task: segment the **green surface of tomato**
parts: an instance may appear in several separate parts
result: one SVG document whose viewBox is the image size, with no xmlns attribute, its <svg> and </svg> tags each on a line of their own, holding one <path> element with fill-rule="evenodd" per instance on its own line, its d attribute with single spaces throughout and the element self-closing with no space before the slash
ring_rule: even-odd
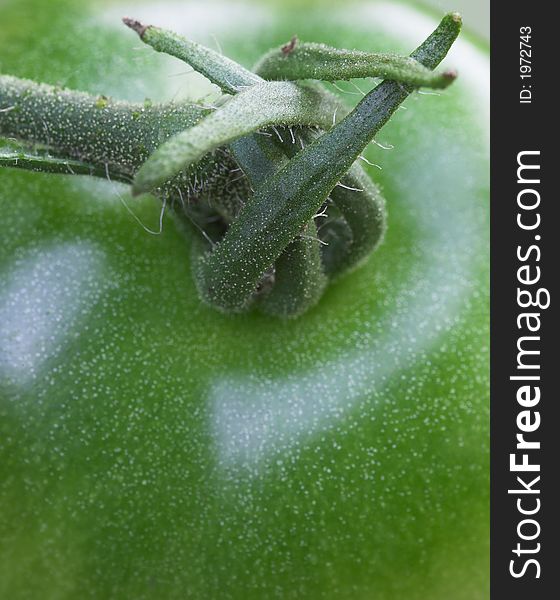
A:
<svg viewBox="0 0 560 600">
<path fill-rule="evenodd" d="M 444 63 L 459 70 L 460 77 L 445 93 L 412 96 L 377 137 L 391 151 L 372 144 L 365 157 L 383 168 L 367 167 L 387 198 L 389 228 L 383 245 L 362 268 L 332 285 L 318 305 L 298 320 L 284 321 L 256 314 L 222 316 L 199 301 L 190 272 L 189 243 L 168 214 L 160 236 L 147 233 L 124 205 L 144 224 L 157 230 L 160 208 L 148 195 L 132 200 L 126 187 L 99 180 L 0 170 L 1 237 L 0 242 L 0 597 L 6 599 L 277 598 L 405 600 L 476 599 L 488 597 L 488 62 L 486 50 L 463 34 Z M 85 4 L 67 1 L 8 0 L 1 3 L 0 58 L 1 72 L 130 100 L 183 98 L 212 88 L 180 63 L 149 50 L 119 24 L 123 15 L 170 27 L 251 66 L 263 52 L 297 34 L 303 40 L 365 50 L 410 52 L 434 27 L 438 19 L 411 6 L 392 2 L 300 5 L 192 2 Z"/>
</svg>

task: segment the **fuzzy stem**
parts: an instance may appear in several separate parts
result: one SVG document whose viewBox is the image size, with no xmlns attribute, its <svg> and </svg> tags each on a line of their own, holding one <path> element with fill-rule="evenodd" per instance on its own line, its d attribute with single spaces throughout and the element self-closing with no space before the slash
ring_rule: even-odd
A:
<svg viewBox="0 0 560 600">
<path fill-rule="evenodd" d="M 73 91 L 10 76 L 0 76 L 0 135 L 9 138 L 14 138 L 29 145 L 39 144 L 48 148 L 56 156 L 81 161 L 92 165 L 95 169 L 108 168 L 110 172 L 131 178 L 146 159 L 161 143 L 174 134 L 194 125 L 210 111 L 197 105 L 187 104 L 149 105 L 118 102 L 104 97 Z"/>
</svg>

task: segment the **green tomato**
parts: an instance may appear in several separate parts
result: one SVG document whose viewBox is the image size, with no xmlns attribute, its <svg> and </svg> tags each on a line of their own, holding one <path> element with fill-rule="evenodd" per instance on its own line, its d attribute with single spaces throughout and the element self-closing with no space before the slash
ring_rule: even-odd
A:
<svg viewBox="0 0 560 600">
<path fill-rule="evenodd" d="M 183 231 L 166 215 L 160 235 L 150 235 L 137 221 L 157 231 L 160 208 L 150 196 L 132 200 L 124 186 L 98 180 L 1 170 L 2 235 L 0 250 L 0 598 L 312 598 L 398 600 L 487 598 L 489 569 L 488 410 L 488 51 L 462 35 L 445 63 L 460 70 L 459 81 L 439 95 L 413 96 L 378 136 L 392 151 L 372 144 L 365 157 L 383 168 L 367 167 L 387 197 L 389 226 L 384 243 L 364 267 L 331 285 L 319 304 L 298 320 L 284 321 L 257 314 L 225 316 L 200 303 L 195 290 Z M 365 50 L 409 52 L 426 37 L 437 21 L 416 8 L 395 3 L 365 2 L 349 6 L 185 3 L 80 6 L 80 2 L 21 0 L 3 5 L 0 45 L 2 72 L 132 100 L 163 99 L 212 91 L 208 84 L 173 60 L 148 50 L 118 24 L 123 13 L 186 33 L 209 46 L 218 40 L 226 54 L 250 67 L 264 51 L 298 34 L 300 39 Z"/>
</svg>

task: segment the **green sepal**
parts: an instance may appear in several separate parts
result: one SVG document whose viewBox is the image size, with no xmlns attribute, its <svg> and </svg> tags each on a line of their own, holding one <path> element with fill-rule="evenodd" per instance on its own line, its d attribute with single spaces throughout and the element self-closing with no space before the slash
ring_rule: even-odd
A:
<svg viewBox="0 0 560 600">
<path fill-rule="evenodd" d="M 80 175 L 84 175 L 106 177 L 105 170 L 97 166 L 73 159 L 53 156 L 46 152 L 42 152 L 36 149 L 32 150 L 28 149 L 12 147 L 0 147 L 0 167 L 9 167 L 38 172 L 57 174 Z"/>
<path fill-rule="evenodd" d="M 317 237 L 317 228 L 314 222 L 310 221 L 299 236 L 294 239 L 284 250 L 275 263 L 273 286 L 263 294 L 258 303 L 259 309 L 264 313 L 285 318 L 294 318 L 304 313 L 318 302 L 326 286 L 328 279 L 323 270 L 320 247 L 320 243 Z"/>
<path fill-rule="evenodd" d="M 260 77 L 243 67 L 234 61 L 213 50 L 168 30 L 153 26 L 145 26 L 133 19 L 124 18 L 123 23 L 138 33 L 142 41 L 149 45 L 155 50 L 175 57 L 190 65 L 195 70 L 220 87 L 222 91 L 231 94 L 235 94 L 245 87 L 253 85 L 262 81 Z"/>
<path fill-rule="evenodd" d="M 410 57 L 391 54 L 373 53 L 335 48 L 322 44 L 297 42 L 290 50 L 291 44 L 272 50 L 257 63 L 254 69 L 256 73 L 266 80 L 293 80 L 310 79 L 332 81 L 374 77 L 397 81 L 418 87 L 445 88 L 456 78 L 456 71 L 447 71 L 440 73 L 434 73 Z"/>
<path fill-rule="evenodd" d="M 332 190 L 330 196 L 343 217 L 350 230 L 352 237 L 343 245 L 338 246 L 335 257 L 332 251 L 330 259 L 325 258 L 325 270 L 330 277 L 339 276 L 356 268 L 374 251 L 381 242 L 386 229 L 386 216 L 385 201 L 378 188 L 358 164 L 354 163 L 346 175 L 341 179 L 340 184 Z M 323 250 L 324 255 L 329 253 L 329 247 L 325 246 Z"/>
</svg>

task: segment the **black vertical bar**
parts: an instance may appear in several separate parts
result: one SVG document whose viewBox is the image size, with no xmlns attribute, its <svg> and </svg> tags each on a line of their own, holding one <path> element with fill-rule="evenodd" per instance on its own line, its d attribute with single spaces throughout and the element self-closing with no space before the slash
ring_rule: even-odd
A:
<svg viewBox="0 0 560 600">
<path fill-rule="evenodd" d="M 553 319 L 556 309 L 560 255 L 560 236 L 554 230 L 558 217 L 555 210 L 560 204 L 554 182 L 560 171 L 560 153 L 558 147 L 558 73 L 555 48 L 560 41 L 550 3 L 513 0 L 506 2 L 494 0 L 491 6 L 491 382 L 491 597 L 496 600 L 539 599 L 559 597 L 560 563 L 558 515 L 560 511 L 560 401 L 554 378 L 560 369 L 560 352 L 556 338 L 558 330 Z M 524 461 L 536 471 L 515 471 L 510 468 L 510 454 L 522 469 Z M 523 448 L 523 442 L 539 442 L 541 447 Z M 522 350 L 538 351 L 538 354 L 520 354 L 519 345 Z M 519 162 L 536 168 L 522 168 L 518 175 Z M 537 306 L 522 307 L 531 298 Z M 544 309 L 549 293 L 551 306 Z"/>
</svg>

